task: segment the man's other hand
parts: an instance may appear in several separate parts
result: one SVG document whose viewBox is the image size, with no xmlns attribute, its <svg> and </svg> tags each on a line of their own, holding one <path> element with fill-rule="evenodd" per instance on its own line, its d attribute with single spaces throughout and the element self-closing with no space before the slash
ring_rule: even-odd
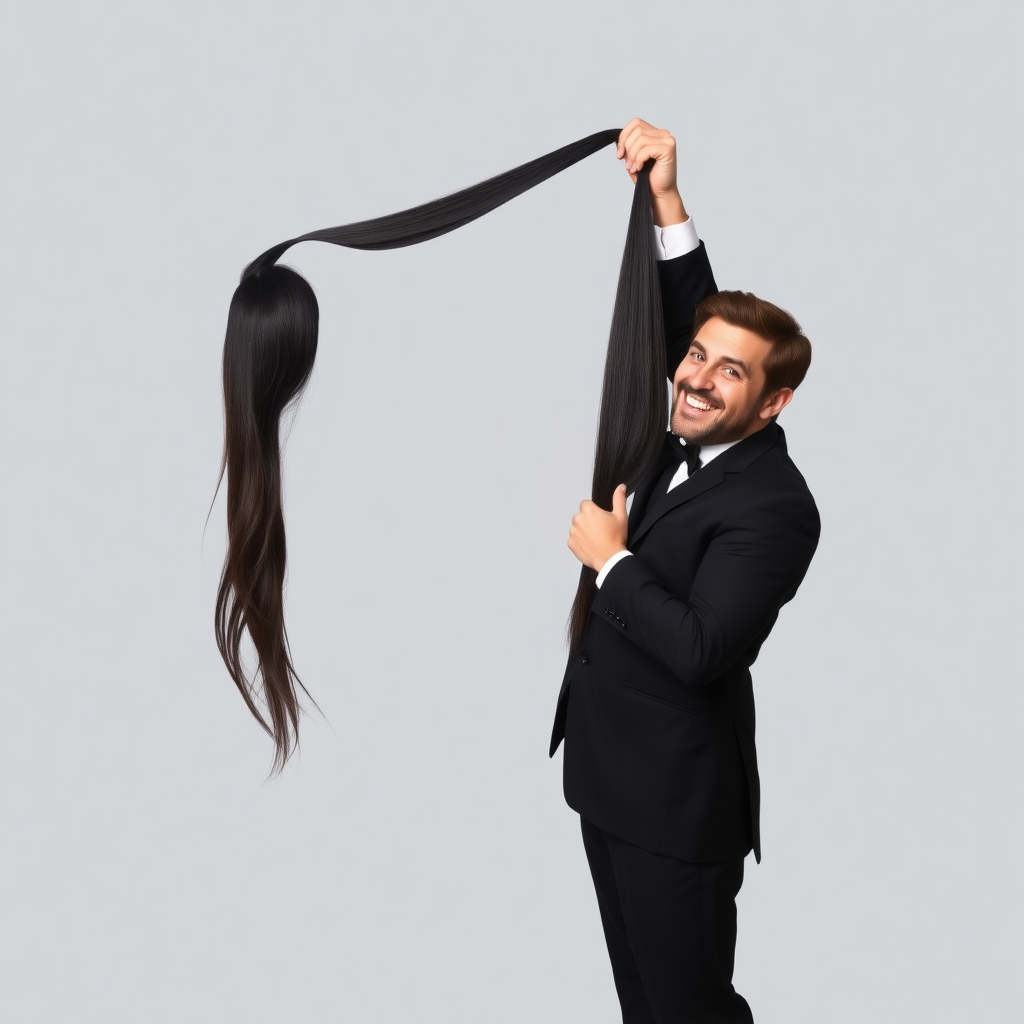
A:
<svg viewBox="0 0 1024 1024">
<path fill-rule="evenodd" d="M 628 528 L 626 505 L 626 484 L 619 484 L 613 495 L 613 506 L 611 512 L 606 511 L 592 501 L 586 500 L 581 503 L 579 512 L 573 518 L 568 540 L 568 547 L 582 563 L 599 572 L 608 558 L 619 551 L 625 550 Z"/>
<path fill-rule="evenodd" d="M 677 185 L 676 144 L 674 137 L 667 130 L 659 129 L 640 119 L 633 119 L 623 129 L 618 138 L 616 156 L 623 160 L 632 181 L 636 182 L 638 172 L 649 159 L 655 161 L 650 173 L 649 182 L 654 210 L 654 223 L 662 227 L 688 220 Z"/>
</svg>

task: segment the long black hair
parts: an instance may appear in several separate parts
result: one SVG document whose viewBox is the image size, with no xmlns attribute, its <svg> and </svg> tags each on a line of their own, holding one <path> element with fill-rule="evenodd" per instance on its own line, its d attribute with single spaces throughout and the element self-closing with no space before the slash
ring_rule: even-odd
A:
<svg viewBox="0 0 1024 1024">
<path fill-rule="evenodd" d="M 275 741 L 274 771 L 284 766 L 298 738 L 298 687 L 305 691 L 292 662 L 282 610 L 287 548 L 281 504 L 280 414 L 302 391 L 311 375 L 317 347 L 319 305 L 309 284 L 293 270 L 276 264 L 287 249 L 301 241 L 323 241 L 351 248 L 372 250 L 404 247 L 442 235 L 471 222 L 618 139 L 618 128 L 595 134 L 469 188 L 415 208 L 366 221 L 310 232 L 269 248 L 246 267 L 230 304 L 223 359 L 225 442 L 221 474 L 227 473 L 228 547 L 216 602 L 215 629 L 219 652 L 250 711 Z M 625 481 L 631 490 L 655 461 L 667 422 L 666 361 L 659 284 L 654 256 L 648 164 L 637 177 L 615 301 L 605 369 L 592 489 L 592 500 L 609 510 L 614 487 Z M 596 573 L 583 566 L 569 621 L 569 647 L 577 647 L 585 631 L 595 590 Z M 241 650 L 246 632 L 256 653 L 257 671 L 247 674 Z M 257 705 L 260 689 L 266 714 Z"/>
</svg>

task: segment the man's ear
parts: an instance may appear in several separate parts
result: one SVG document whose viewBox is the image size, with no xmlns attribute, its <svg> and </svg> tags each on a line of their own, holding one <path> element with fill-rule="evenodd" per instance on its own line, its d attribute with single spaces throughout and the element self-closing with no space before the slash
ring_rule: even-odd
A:
<svg viewBox="0 0 1024 1024">
<path fill-rule="evenodd" d="M 782 410 L 792 400 L 794 392 L 792 388 L 781 388 L 772 395 L 765 399 L 759 414 L 761 418 L 765 420 L 774 419 Z"/>
</svg>

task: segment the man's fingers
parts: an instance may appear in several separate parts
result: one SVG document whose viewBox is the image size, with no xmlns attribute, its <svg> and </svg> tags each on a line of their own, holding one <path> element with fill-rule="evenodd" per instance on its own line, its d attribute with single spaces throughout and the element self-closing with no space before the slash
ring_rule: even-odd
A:
<svg viewBox="0 0 1024 1024">
<path fill-rule="evenodd" d="M 641 122 L 626 134 L 623 143 L 623 147 L 627 164 L 633 161 L 636 150 L 642 146 L 646 137 L 645 128 L 650 127 Z"/>
<path fill-rule="evenodd" d="M 567 546 L 578 558 L 582 549 L 580 545 L 580 535 L 574 521 L 574 523 L 569 532 L 567 540 Z"/>
<path fill-rule="evenodd" d="M 657 128 L 638 118 L 634 118 L 622 129 L 617 140 L 616 155 L 618 159 L 624 160 L 626 169 L 632 182 L 636 184 L 639 172 L 649 159 L 654 159 L 660 163 L 673 164 L 675 159 L 675 139 L 669 131 Z"/>
<path fill-rule="evenodd" d="M 668 135 L 662 139 L 654 139 L 646 138 L 639 140 L 641 144 L 630 150 L 626 159 L 627 169 L 638 171 L 650 158 L 664 162 L 674 160 L 675 153 L 674 140 Z"/>
<path fill-rule="evenodd" d="M 618 137 L 617 144 L 617 157 L 621 158 L 626 148 L 626 141 L 629 137 L 638 127 L 646 125 L 647 123 L 638 118 L 634 118 L 622 129 Z"/>
<path fill-rule="evenodd" d="M 617 157 L 620 159 L 628 159 L 631 144 L 635 144 L 633 139 L 643 130 L 640 126 L 644 124 L 634 119 L 620 134 L 617 145 Z"/>
<path fill-rule="evenodd" d="M 634 118 L 624 127 L 620 133 L 619 139 L 620 143 L 624 143 L 630 137 L 646 131 L 659 131 L 655 127 L 642 119 L 638 118 Z"/>
</svg>

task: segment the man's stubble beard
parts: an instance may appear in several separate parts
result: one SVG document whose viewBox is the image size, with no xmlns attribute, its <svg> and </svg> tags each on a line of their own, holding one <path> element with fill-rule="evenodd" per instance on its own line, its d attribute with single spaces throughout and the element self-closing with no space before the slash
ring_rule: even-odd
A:
<svg viewBox="0 0 1024 1024">
<path fill-rule="evenodd" d="M 740 440 L 759 416 L 759 410 L 756 405 L 742 421 L 734 422 L 727 416 L 704 425 L 696 424 L 677 415 L 676 410 L 680 403 L 685 402 L 685 395 L 689 393 L 710 405 L 712 400 L 699 392 L 681 387 L 677 393 L 671 424 L 672 432 L 681 437 L 689 444 L 706 445 L 726 443 Z M 677 421 L 682 428 L 677 430 Z M 718 410 L 722 411 L 719 406 L 715 405 Z"/>
</svg>

